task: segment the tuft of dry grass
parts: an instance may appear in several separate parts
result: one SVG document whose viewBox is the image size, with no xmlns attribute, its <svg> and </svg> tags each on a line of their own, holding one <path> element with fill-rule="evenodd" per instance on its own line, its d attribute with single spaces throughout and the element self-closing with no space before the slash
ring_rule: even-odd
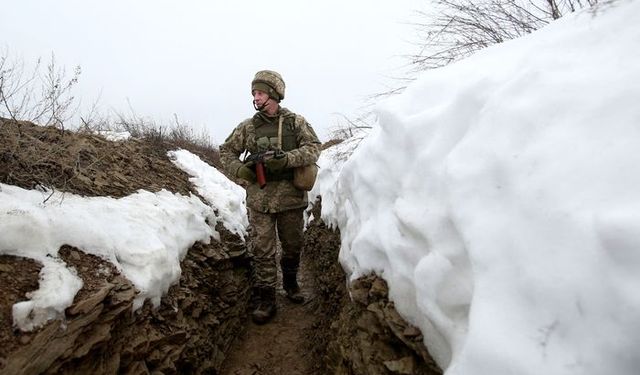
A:
<svg viewBox="0 0 640 375">
<path fill-rule="evenodd" d="M 167 156 L 167 151 L 181 147 L 197 154 L 204 160 L 213 165 L 219 158 L 216 148 L 212 149 L 184 141 L 179 145 L 162 138 L 135 138 L 125 141 L 110 141 L 99 135 L 91 133 L 62 130 L 53 126 L 39 126 L 29 122 L 4 119 L 0 118 L 0 182 L 29 189 L 54 190 L 89 196 L 103 196 L 122 197 L 133 193 L 139 189 L 157 191 L 164 189 L 174 192 L 188 195 L 192 189 L 188 175 L 174 165 Z"/>
</svg>

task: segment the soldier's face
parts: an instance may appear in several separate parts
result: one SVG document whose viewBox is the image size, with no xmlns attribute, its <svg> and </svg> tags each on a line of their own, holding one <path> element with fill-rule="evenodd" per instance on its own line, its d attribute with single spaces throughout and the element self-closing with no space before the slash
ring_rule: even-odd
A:
<svg viewBox="0 0 640 375">
<path fill-rule="evenodd" d="M 253 90 L 252 94 L 254 99 L 253 101 L 255 108 L 265 112 L 269 114 L 273 114 L 277 112 L 278 106 L 278 102 L 270 98 L 267 93 L 259 90 Z"/>
<path fill-rule="evenodd" d="M 269 98 L 268 94 L 262 91 L 258 90 L 253 90 L 253 95 L 254 103 L 258 106 L 262 106 Z"/>
</svg>

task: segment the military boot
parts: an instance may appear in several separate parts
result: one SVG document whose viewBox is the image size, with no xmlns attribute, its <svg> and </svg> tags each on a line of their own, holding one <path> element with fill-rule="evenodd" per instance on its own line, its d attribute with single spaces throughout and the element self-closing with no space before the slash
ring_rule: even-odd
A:
<svg viewBox="0 0 640 375">
<path fill-rule="evenodd" d="M 261 287 L 256 289 L 257 293 L 256 306 L 251 315 L 253 320 L 256 324 L 263 324 L 268 322 L 275 316 L 276 312 L 276 297 L 275 288 L 269 287 Z"/>
<path fill-rule="evenodd" d="M 285 290 L 287 298 L 294 303 L 300 304 L 304 302 L 304 298 L 300 291 L 299 286 L 297 282 L 297 272 L 283 272 L 283 289 Z"/>
<path fill-rule="evenodd" d="M 299 286 L 297 282 L 297 274 L 299 263 L 298 259 L 292 258 L 281 258 L 281 263 L 283 278 L 283 289 L 285 290 L 287 298 L 291 301 L 295 303 L 299 304 L 304 302 L 304 298 L 300 291 Z"/>
</svg>

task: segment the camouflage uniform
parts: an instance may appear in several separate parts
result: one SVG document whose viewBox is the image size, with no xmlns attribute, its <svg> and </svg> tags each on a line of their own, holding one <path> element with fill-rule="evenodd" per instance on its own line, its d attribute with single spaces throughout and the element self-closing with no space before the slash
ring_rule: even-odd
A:
<svg viewBox="0 0 640 375">
<path fill-rule="evenodd" d="M 267 184 L 262 190 L 257 183 L 251 183 L 247 188 L 247 204 L 249 208 L 249 217 L 252 228 L 250 249 L 254 271 L 254 286 L 276 288 L 276 230 L 282 246 L 281 265 L 284 273 L 297 271 L 302 243 L 303 227 L 303 211 L 307 204 L 307 193 L 295 188 L 292 182 L 293 168 L 316 163 L 320 152 L 320 143 L 313 129 L 303 117 L 292 112 L 281 106 L 276 117 L 270 117 L 261 112 L 240 123 L 220 148 L 221 161 L 229 173 L 235 176 L 237 171 L 244 164 L 238 158 L 246 151 L 253 153 L 275 148 L 278 130 L 279 117 L 283 117 L 282 150 L 287 153 L 287 170 L 276 175 L 267 172 Z M 269 140 L 265 147 L 265 139 Z"/>
</svg>

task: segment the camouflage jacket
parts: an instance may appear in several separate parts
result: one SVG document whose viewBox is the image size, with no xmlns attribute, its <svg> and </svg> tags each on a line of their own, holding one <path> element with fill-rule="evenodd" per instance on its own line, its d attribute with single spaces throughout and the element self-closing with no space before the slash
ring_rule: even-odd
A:
<svg viewBox="0 0 640 375">
<path fill-rule="evenodd" d="M 258 113 L 252 117 L 240 123 L 220 147 L 220 157 L 225 168 L 231 175 L 235 176 L 237 171 L 243 164 L 239 158 L 244 152 L 254 153 L 259 151 L 256 139 L 256 129 L 262 132 L 266 129 L 277 129 L 279 116 L 283 116 L 283 127 L 288 127 L 287 131 L 296 140 L 289 142 L 291 150 L 284 149 L 288 157 L 287 168 L 293 168 L 316 163 L 320 153 L 320 143 L 314 131 L 308 122 L 301 116 L 281 107 L 278 115 L 274 118 L 267 118 L 264 114 Z M 250 184 L 247 188 L 247 204 L 250 208 L 260 212 L 269 213 L 275 213 L 295 208 L 306 207 L 307 203 L 307 193 L 294 187 L 291 179 L 276 180 L 272 181 L 268 180 L 264 189 L 260 189 L 257 183 Z"/>
</svg>

